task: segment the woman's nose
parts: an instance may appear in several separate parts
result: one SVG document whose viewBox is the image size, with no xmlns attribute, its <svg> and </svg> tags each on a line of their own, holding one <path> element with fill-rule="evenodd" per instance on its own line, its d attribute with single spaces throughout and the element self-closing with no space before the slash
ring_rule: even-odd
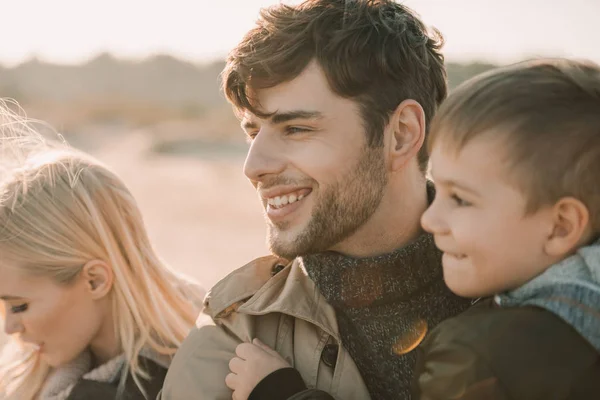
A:
<svg viewBox="0 0 600 400">
<path fill-rule="evenodd" d="M 23 332 L 23 326 L 19 317 L 14 315 L 9 311 L 7 311 L 4 323 L 4 330 L 7 335 L 11 335 L 17 333 Z"/>
</svg>

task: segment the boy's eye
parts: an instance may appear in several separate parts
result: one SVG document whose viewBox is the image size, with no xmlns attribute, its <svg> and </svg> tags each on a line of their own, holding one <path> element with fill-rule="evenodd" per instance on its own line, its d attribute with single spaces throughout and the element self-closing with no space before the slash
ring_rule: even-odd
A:
<svg viewBox="0 0 600 400">
<path fill-rule="evenodd" d="M 28 309 L 28 305 L 29 304 L 25 303 L 17 306 L 12 306 L 10 309 L 12 313 L 20 313 L 25 311 Z"/>
<path fill-rule="evenodd" d="M 454 193 L 451 197 L 453 200 L 457 205 L 457 206 L 462 207 L 470 206 L 471 204 L 455 194 Z"/>
</svg>

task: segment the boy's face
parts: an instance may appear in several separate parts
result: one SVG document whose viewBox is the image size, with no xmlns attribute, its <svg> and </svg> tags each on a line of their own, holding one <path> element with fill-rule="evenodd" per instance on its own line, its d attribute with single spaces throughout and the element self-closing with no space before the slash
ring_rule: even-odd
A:
<svg viewBox="0 0 600 400">
<path fill-rule="evenodd" d="M 474 139 L 458 152 L 450 151 L 437 144 L 431 153 L 432 173 L 436 188 L 436 199 L 422 217 L 423 228 L 434 234 L 436 245 L 444 252 L 442 260 L 445 282 L 453 292 L 463 297 L 477 297 L 490 295 L 518 287 L 545 270 L 554 261 L 544 252 L 544 242 L 551 235 L 554 228 L 550 206 L 526 215 L 526 197 L 515 185 L 510 183 L 506 166 L 504 145 L 497 140 L 490 140 L 484 137 Z"/>
</svg>

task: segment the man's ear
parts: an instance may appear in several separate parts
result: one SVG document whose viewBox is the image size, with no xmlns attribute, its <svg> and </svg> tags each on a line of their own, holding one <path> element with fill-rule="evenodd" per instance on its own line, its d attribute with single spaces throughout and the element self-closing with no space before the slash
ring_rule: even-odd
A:
<svg viewBox="0 0 600 400">
<path fill-rule="evenodd" d="M 424 110 L 418 102 L 412 99 L 408 99 L 399 104 L 391 116 L 387 127 L 388 133 L 388 138 L 390 169 L 394 171 L 401 169 L 411 160 L 416 158 L 424 143 L 426 127 Z"/>
<path fill-rule="evenodd" d="M 561 257 L 571 252 L 578 246 L 585 243 L 587 237 L 590 236 L 589 217 L 589 212 L 586 206 L 579 200 L 572 197 L 566 197 L 561 199 L 554 205 L 552 210 L 553 216 L 553 229 L 545 244 L 545 250 L 548 255 L 555 257 Z"/>
<path fill-rule="evenodd" d="M 101 260 L 91 260 L 84 265 L 81 272 L 81 277 L 84 281 L 87 290 L 95 301 L 105 297 L 111 291 L 114 281 L 114 274 L 112 268 L 105 262 Z"/>
</svg>

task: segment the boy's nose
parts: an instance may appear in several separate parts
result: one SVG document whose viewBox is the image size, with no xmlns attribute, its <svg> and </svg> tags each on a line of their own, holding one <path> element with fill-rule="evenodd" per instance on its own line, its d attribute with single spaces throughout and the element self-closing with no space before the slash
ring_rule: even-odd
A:
<svg viewBox="0 0 600 400">
<path fill-rule="evenodd" d="M 421 224 L 424 230 L 433 234 L 439 234 L 448 233 L 448 227 L 441 215 L 440 208 L 435 200 L 424 213 L 421 217 Z"/>
</svg>

